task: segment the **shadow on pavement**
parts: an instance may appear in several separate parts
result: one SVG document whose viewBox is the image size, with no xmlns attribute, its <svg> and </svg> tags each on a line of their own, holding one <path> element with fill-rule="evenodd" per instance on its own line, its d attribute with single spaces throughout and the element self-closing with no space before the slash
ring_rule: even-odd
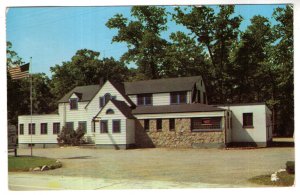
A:
<svg viewBox="0 0 300 195">
<path fill-rule="evenodd" d="M 94 157 L 91 156 L 77 156 L 73 157 L 63 158 L 64 159 L 90 159 Z"/>
</svg>

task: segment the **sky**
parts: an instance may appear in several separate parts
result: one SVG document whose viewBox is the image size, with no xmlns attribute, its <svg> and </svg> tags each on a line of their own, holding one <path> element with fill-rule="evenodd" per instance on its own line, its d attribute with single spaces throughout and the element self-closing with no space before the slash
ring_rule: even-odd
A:
<svg viewBox="0 0 300 195">
<path fill-rule="evenodd" d="M 99 7 L 29 7 L 9 8 L 6 15 L 6 33 L 7 41 L 11 42 L 13 46 L 12 48 L 25 62 L 29 62 L 32 56 L 32 73 L 42 72 L 46 73 L 51 78 L 50 66 L 61 65 L 63 61 L 70 61 L 72 56 L 74 56 L 77 50 L 87 48 L 101 53 L 100 58 L 105 57 L 113 57 L 118 60 L 127 50 L 127 44 L 112 42 L 113 35 L 117 35 L 117 30 L 106 28 L 105 23 L 116 14 L 120 13 L 129 18 L 131 17 L 130 12 L 131 7 L 127 6 Z M 276 7 L 282 7 L 285 5 L 237 5 L 235 8 L 236 15 L 241 15 L 244 19 L 240 27 L 241 30 L 245 30 L 250 23 L 250 19 L 255 15 L 261 15 L 267 17 L 274 24 L 275 20 L 271 18 L 273 12 Z M 168 31 L 163 33 L 163 37 L 167 39 L 171 32 L 180 31 L 188 32 L 186 28 L 177 24 L 173 21 L 168 21 Z M 166 10 L 172 12 L 174 7 L 170 6 L 166 6 Z M 135 66 L 132 62 L 129 67 Z"/>
</svg>

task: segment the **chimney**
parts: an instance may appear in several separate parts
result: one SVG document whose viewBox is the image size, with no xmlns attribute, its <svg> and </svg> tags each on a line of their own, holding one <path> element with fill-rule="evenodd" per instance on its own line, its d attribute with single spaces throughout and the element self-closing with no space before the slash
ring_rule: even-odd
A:
<svg viewBox="0 0 300 195">
<path fill-rule="evenodd" d="M 104 84 L 104 78 L 102 77 L 100 77 L 99 82 L 100 87 L 102 87 Z"/>
</svg>

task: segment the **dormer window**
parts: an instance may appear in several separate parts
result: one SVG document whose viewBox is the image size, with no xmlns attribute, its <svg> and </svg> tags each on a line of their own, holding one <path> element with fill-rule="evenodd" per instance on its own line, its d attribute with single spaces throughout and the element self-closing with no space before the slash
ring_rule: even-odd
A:
<svg viewBox="0 0 300 195">
<path fill-rule="evenodd" d="M 137 97 L 137 103 L 139 106 L 144 105 L 152 105 L 152 94 L 138 94 Z"/>
<path fill-rule="evenodd" d="M 69 102 L 70 102 L 70 109 L 73 110 L 78 109 L 78 99 L 76 98 L 71 98 Z"/>
<path fill-rule="evenodd" d="M 187 102 L 187 92 L 185 91 L 181 92 L 171 92 L 170 95 L 170 100 L 171 104 L 186 104 Z"/>
<path fill-rule="evenodd" d="M 105 95 L 99 98 L 99 107 L 101 108 L 105 106 L 108 102 L 108 101 L 112 99 L 115 100 L 116 98 L 116 96 L 112 96 L 110 93 L 106 93 Z"/>
</svg>

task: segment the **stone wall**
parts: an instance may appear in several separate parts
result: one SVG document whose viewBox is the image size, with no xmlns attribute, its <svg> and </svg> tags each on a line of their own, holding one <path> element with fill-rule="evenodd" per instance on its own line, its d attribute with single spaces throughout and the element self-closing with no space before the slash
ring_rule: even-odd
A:
<svg viewBox="0 0 300 195">
<path fill-rule="evenodd" d="M 136 146 L 141 148 L 150 147 L 172 147 L 181 148 L 202 147 L 202 146 L 207 147 L 211 144 L 214 148 L 224 144 L 224 131 L 200 132 L 191 132 L 191 119 L 187 118 L 180 119 L 175 119 L 175 131 L 169 131 L 169 119 L 162 119 L 162 124 L 163 130 L 157 133 L 156 126 L 156 120 L 149 120 L 150 126 L 150 131 L 146 132 L 143 127 L 144 123 L 144 120 L 136 120 Z"/>
</svg>

